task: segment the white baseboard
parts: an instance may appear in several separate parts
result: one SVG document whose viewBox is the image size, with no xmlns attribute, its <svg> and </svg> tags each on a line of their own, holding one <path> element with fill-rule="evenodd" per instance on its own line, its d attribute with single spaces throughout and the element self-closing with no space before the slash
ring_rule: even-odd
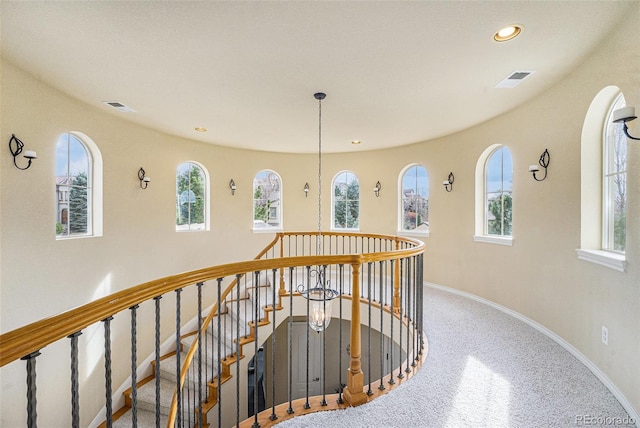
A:
<svg viewBox="0 0 640 428">
<path fill-rule="evenodd" d="M 609 390 L 620 403 L 628 414 L 635 422 L 637 427 L 640 428 L 640 415 L 624 395 L 604 372 L 603 372 L 590 360 L 586 356 L 557 334 L 535 321 L 511 309 L 476 295 L 460 290 L 428 282 L 424 281 L 423 285 L 436 289 L 454 294 L 480 302 L 509 315 L 527 324 L 545 335 L 560 345 L 573 355 L 591 371 Z"/>
</svg>

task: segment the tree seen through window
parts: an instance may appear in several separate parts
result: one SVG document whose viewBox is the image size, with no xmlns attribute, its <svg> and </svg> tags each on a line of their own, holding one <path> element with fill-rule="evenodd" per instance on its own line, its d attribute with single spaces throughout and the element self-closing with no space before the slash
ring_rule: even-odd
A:
<svg viewBox="0 0 640 428">
<path fill-rule="evenodd" d="M 333 207 L 333 227 L 337 229 L 357 229 L 359 226 L 359 183 L 355 174 L 349 171 L 338 174 L 334 180 Z"/>
<path fill-rule="evenodd" d="M 253 228 L 257 229 L 266 228 L 264 229 L 278 228 L 282 228 L 281 213 L 281 180 L 276 172 L 268 170 L 262 170 L 254 177 L 253 186 L 253 198 L 254 202 L 253 219 Z"/>
<path fill-rule="evenodd" d="M 403 176 L 401 181 L 402 213 L 402 219 L 401 230 L 421 232 L 428 232 L 429 228 L 429 187 L 427 169 L 420 165 L 413 165 L 407 169 Z"/>
<path fill-rule="evenodd" d="M 490 155 L 486 163 L 485 170 L 485 223 L 487 235 L 512 236 L 512 185 L 513 173 L 512 160 L 510 152 L 506 147 L 500 146 Z"/>
<path fill-rule="evenodd" d="M 56 146 L 56 191 L 57 195 L 56 220 L 56 238 L 63 238 L 78 235 L 87 235 L 92 233 L 91 226 L 91 159 L 88 150 L 79 138 L 69 133 L 65 133 L 58 140 Z"/>
<path fill-rule="evenodd" d="M 180 165 L 177 170 L 176 181 L 176 230 L 205 230 L 205 207 L 206 203 L 205 184 L 205 174 L 201 167 L 191 162 L 187 162 Z"/>
</svg>

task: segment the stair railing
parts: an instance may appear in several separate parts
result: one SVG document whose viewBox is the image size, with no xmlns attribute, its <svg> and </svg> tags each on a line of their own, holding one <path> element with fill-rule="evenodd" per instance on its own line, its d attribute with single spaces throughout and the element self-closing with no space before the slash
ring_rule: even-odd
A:
<svg viewBox="0 0 640 428">
<path fill-rule="evenodd" d="M 292 256 L 300 263 L 303 259 L 309 260 L 310 264 L 305 265 L 308 273 L 312 265 L 324 270 L 330 265 L 343 267 L 350 266 L 352 280 L 347 294 L 351 296 L 351 337 L 350 350 L 351 358 L 344 397 L 349 405 L 357 405 L 367 402 L 372 395 L 371 344 L 371 312 L 376 299 L 373 285 L 371 269 L 378 265 L 379 290 L 377 304 L 379 311 L 380 331 L 383 332 L 383 314 L 385 303 L 383 298 L 384 286 L 380 279 L 385 276 L 382 271 L 387 261 L 391 263 L 391 271 L 393 277 L 394 265 L 396 274 L 392 282 L 393 287 L 388 294 L 388 304 L 389 312 L 398 316 L 400 333 L 404 322 L 406 337 L 406 345 L 409 350 L 409 337 L 413 342 L 413 361 L 406 360 L 407 365 L 406 372 L 410 373 L 409 364 L 415 367 L 421 353 L 423 341 L 417 317 L 423 306 L 416 301 L 421 296 L 414 284 L 413 293 L 405 292 L 406 308 L 403 319 L 400 315 L 402 303 L 400 299 L 401 286 L 399 262 L 405 262 L 407 271 L 405 278 L 409 279 L 414 278 L 415 283 L 422 283 L 422 244 L 412 240 L 381 235 L 364 235 L 356 233 L 329 233 L 321 235 L 323 253 L 320 257 L 316 253 L 318 235 L 314 233 L 280 233 L 270 246 L 271 249 L 279 239 L 280 261 Z M 270 307 L 265 305 L 264 310 L 273 313 L 271 337 L 275 341 L 275 310 L 282 307 L 281 299 L 287 296 L 299 295 L 295 290 L 292 283 L 287 291 L 285 284 L 285 265 L 277 269 L 279 273 L 279 286 L 277 298 L 275 293 L 276 269 L 273 269 L 273 295 Z M 199 339 L 195 339 L 189 351 L 186 363 L 182 370 L 180 382 L 173 397 L 171 413 L 168 426 L 181 425 L 175 421 L 180 415 L 178 403 L 180 401 L 179 390 L 183 388 L 196 353 L 201 348 Z M 368 373 L 368 390 L 363 392 L 364 382 L 361 360 L 360 302 L 368 305 Z M 218 369 L 215 398 L 212 402 L 208 396 L 203 399 L 211 406 L 218 404 L 218 426 L 222 425 L 222 411 L 220 386 L 223 381 L 223 371 Z M 223 299 L 214 306 L 199 329 L 199 338 L 203 336 L 218 314 L 218 307 L 224 307 Z M 251 339 L 254 345 L 254 357 L 258 352 L 259 341 L 257 324 L 259 300 L 253 307 L 255 313 Z M 236 376 L 236 416 L 235 425 L 240 425 L 240 372 Z M 366 264 L 369 270 L 367 277 L 368 289 L 361 292 L 360 266 Z M 345 263 L 338 263 L 334 252 L 343 257 L 345 253 L 357 256 L 355 260 Z M 384 391 L 383 378 L 383 361 L 380 365 L 379 391 Z M 308 367 L 307 369 L 307 390 L 306 401 L 303 407 L 308 412 L 310 408 L 308 390 Z M 268 420 L 273 421 L 277 419 L 274 400 Z M 294 413 L 291 404 L 291 385 L 289 385 L 289 406 L 286 410 L 287 415 Z M 260 427 L 258 411 L 254 413 L 252 427 Z M 236 356 L 242 356 L 239 345 L 232 361 L 236 363 L 236 370 L 240 369 Z M 415 274 L 409 275 L 410 263 L 416 255 Z M 320 402 L 322 407 L 327 405 L 324 393 L 324 369 L 323 372 L 323 397 Z M 258 401 L 257 388 L 254 388 L 255 395 L 253 407 L 257 409 Z M 409 320 L 420 331 L 410 333 Z M 198 411 L 199 417 L 207 422 L 201 406 Z M 342 404 L 342 388 L 340 388 L 337 403 Z M 272 380 L 272 398 L 275 396 L 275 381 Z M 294 266 L 289 266 L 291 270 L 289 275 L 290 279 L 294 277 L 293 270 Z M 254 285 L 258 281 L 259 273 L 256 269 Z M 394 383 L 394 379 L 391 375 L 388 380 L 391 387 Z M 308 259 L 306 254 L 314 254 L 314 258 Z M 403 379 L 402 366 L 398 378 Z M 382 340 L 380 340 L 380 355 L 382 356 Z M 238 337 L 234 340 L 239 344 L 242 338 Z M 271 347 L 275 353 L 275 342 Z M 293 314 L 289 314 L 289 319 L 293 319 Z M 393 336 L 393 325 L 390 330 Z M 222 346 L 218 342 L 218 350 Z M 190 418 L 185 424 L 191 423 Z M 411 285 L 406 285 L 408 291 Z M 196 371 L 201 372 L 201 366 Z M 297 264 L 296 268 L 303 265 Z"/>
<path fill-rule="evenodd" d="M 367 401 L 372 388 L 365 392 L 361 360 L 362 344 L 360 329 L 362 304 L 368 305 L 368 311 L 372 311 L 375 292 L 371 292 L 372 276 L 369 272 L 366 293 L 362 289 L 361 267 L 366 265 L 368 270 L 376 264 L 390 272 L 391 291 L 386 306 L 381 296 L 378 304 L 381 312 L 386 310 L 394 315 L 391 319 L 391 334 L 398 330 L 401 338 L 405 338 L 407 374 L 410 360 L 418 361 L 422 346 L 420 290 L 415 284 L 421 284 L 423 243 L 414 240 L 390 236 L 327 232 L 322 235 L 324 255 L 314 254 L 312 241 L 318 239 L 317 233 L 280 233 L 261 253 L 258 260 L 233 263 L 200 269 L 151 281 L 123 290 L 76 308 L 0 335 L 0 368 L 19 359 L 27 361 L 27 427 L 37 427 L 37 405 L 36 359 L 44 348 L 65 338 L 71 339 L 71 426 L 80 426 L 79 389 L 77 372 L 78 358 L 77 340 L 82 331 L 95 324 L 103 323 L 104 329 L 105 395 L 106 418 L 105 426 L 113 426 L 112 391 L 112 377 L 111 322 L 117 314 L 128 310 L 131 315 L 131 350 L 132 380 L 136 380 L 137 344 L 136 312 L 141 303 L 154 301 L 156 310 L 155 341 L 156 367 L 159 362 L 159 325 L 160 299 L 171 292 L 176 294 L 176 359 L 180 374 L 170 413 L 169 419 L 183 427 L 182 419 L 178 418 L 183 399 L 181 392 L 187 380 L 188 366 L 180 361 L 182 328 L 181 313 L 181 294 L 188 287 L 195 287 L 198 294 L 198 325 L 196 343 L 202 343 L 202 335 L 215 316 L 219 332 L 222 327 L 220 314 L 231 298 L 235 296 L 237 342 L 229 345 L 235 346 L 236 359 L 241 358 L 240 321 L 239 301 L 253 280 L 257 288 L 260 272 L 271 273 L 274 294 L 270 309 L 275 323 L 275 310 L 281 305 L 283 296 L 295 296 L 294 284 L 300 273 L 295 271 L 313 266 L 329 266 L 350 270 L 351 281 L 343 287 L 351 299 L 350 361 L 344 398 L 353 406 Z M 202 320 L 202 286 L 209 281 L 215 282 L 217 296 L 207 317 Z M 256 348 L 260 322 L 257 315 L 251 328 Z M 187 354 L 190 364 L 202 348 L 194 345 Z M 220 395 L 222 371 L 219 358 L 216 393 Z M 132 419 L 136 419 L 135 391 L 137 385 L 132 385 L 133 398 Z M 258 315 L 263 308 L 258 300 L 253 310 Z M 223 278 L 233 278 L 230 284 L 223 287 Z M 286 272 L 289 272 L 289 291 L 285 286 Z M 275 282 L 279 280 L 278 297 L 275 296 Z M 156 411 L 156 426 L 160 426 L 159 411 Z M 221 344 L 218 338 L 217 351 L 220 357 Z M 204 426 L 201 418 L 193 426 Z M 416 330 L 409 335 L 409 324 Z M 393 327 L 394 316 L 398 322 L 397 327 Z M 192 426 L 189 418 L 185 426 Z M 411 345 L 414 350 L 409 358 Z M 399 369 L 398 379 L 403 375 Z M 274 249 L 279 245 L 279 253 Z M 200 406 L 200 416 L 204 413 Z M 240 287 L 243 280 L 245 288 Z"/>
</svg>

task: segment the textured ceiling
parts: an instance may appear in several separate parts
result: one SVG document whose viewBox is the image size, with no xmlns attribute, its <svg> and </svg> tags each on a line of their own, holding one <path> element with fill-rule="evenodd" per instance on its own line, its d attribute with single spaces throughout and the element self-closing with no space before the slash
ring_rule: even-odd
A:
<svg viewBox="0 0 640 428">
<path fill-rule="evenodd" d="M 72 96 L 117 116 L 173 135 L 221 145 L 279 152 L 313 152 L 317 150 L 318 104 L 312 95 L 319 90 L 328 94 L 322 105 L 323 152 L 338 152 L 384 148 L 413 143 L 453 133 L 495 117 L 541 93 L 579 65 L 624 16 L 633 1 L 350 1 L 227 2 L 219 1 L 1 1 L 2 57 Z M 501 27 L 513 23 L 525 26 L 521 36 L 499 45 L 491 37 Z M 516 70 L 536 72 L 513 89 L 495 88 L 496 84 Z M 117 101 L 134 109 L 135 113 L 122 113 L 103 105 L 103 101 Z M 197 133 L 194 127 L 207 127 L 208 133 Z M 351 140 L 362 140 L 359 146 L 351 145 Z"/>
</svg>

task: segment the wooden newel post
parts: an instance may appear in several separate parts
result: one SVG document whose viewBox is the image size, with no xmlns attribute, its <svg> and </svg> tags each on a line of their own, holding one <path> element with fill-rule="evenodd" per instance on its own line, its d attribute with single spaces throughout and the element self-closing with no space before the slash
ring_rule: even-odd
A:
<svg viewBox="0 0 640 428">
<path fill-rule="evenodd" d="M 359 298 L 360 292 L 360 264 L 352 264 L 353 273 L 352 276 L 352 309 L 351 324 L 350 347 L 350 366 L 347 371 L 347 387 L 344 393 L 345 400 L 352 406 L 356 406 L 367 402 L 368 398 L 364 390 L 364 376 L 361 367 L 361 334 L 360 311 L 360 302 Z"/>
</svg>

